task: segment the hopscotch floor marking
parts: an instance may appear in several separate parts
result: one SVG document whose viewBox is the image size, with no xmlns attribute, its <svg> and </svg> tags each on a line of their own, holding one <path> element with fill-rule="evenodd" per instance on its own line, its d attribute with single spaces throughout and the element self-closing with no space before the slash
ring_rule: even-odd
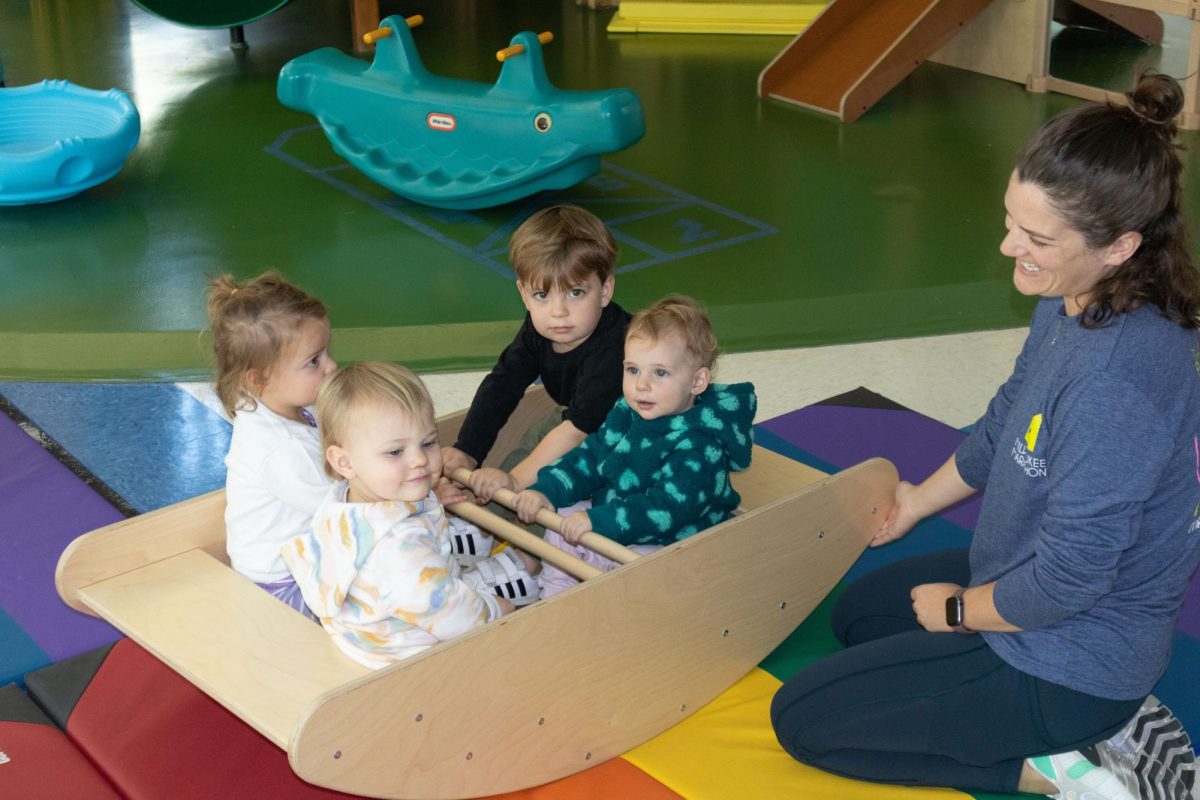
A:
<svg viewBox="0 0 1200 800">
<path fill-rule="evenodd" d="M 325 168 L 312 165 L 287 150 L 289 144 L 299 135 L 320 137 L 328 149 L 319 125 L 310 125 L 284 131 L 265 151 L 269 154 L 368 205 L 510 280 L 514 277 L 507 259 L 508 239 L 515 228 L 532 213 L 546 206 L 563 203 L 581 205 L 602 218 L 622 247 L 622 262 L 618 274 L 644 269 L 779 233 L 775 227 L 604 160 L 599 174 L 563 192 L 541 192 L 517 204 L 476 211 L 439 210 L 405 200 L 368 181 L 343 161 Z"/>
</svg>

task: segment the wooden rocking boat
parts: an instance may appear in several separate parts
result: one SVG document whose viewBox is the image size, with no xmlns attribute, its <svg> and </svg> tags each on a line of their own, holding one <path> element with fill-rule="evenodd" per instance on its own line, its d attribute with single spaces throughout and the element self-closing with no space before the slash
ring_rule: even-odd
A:
<svg viewBox="0 0 1200 800">
<path fill-rule="evenodd" d="M 233 571 L 226 562 L 223 490 L 97 530 L 73 541 L 60 558 L 56 578 L 59 594 L 75 609 L 105 618 L 288 753 L 295 774 L 318 786 L 378 798 L 465 798 L 521 789 L 559 779 L 624 753 L 683 720 L 741 678 L 801 623 L 857 559 L 891 507 L 897 474 L 890 462 L 875 458 L 831 477 L 756 446 L 751 469 L 734 477 L 745 512 L 718 526 L 387 668 L 372 672 L 342 655 L 325 632 Z M 552 402 L 540 388 L 529 393 L 502 433 L 492 453 L 507 454 L 529 423 L 549 413 Z M 463 413 L 439 420 L 442 441 L 453 441 Z"/>
</svg>

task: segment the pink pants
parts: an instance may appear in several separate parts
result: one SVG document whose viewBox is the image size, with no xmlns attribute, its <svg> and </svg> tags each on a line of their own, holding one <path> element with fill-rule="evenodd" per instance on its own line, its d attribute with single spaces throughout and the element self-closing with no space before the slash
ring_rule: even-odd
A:
<svg viewBox="0 0 1200 800">
<path fill-rule="evenodd" d="M 610 571 L 622 565 L 581 545 L 570 544 L 558 532 L 548 529 L 545 533 L 545 541 L 553 546 L 578 558 L 604 572 Z M 542 598 L 547 597 L 572 587 L 579 583 L 577 579 L 547 562 L 543 562 L 542 572 L 537 576 Z M 558 511 L 561 516 L 565 517 L 576 511 L 585 510 L 591 507 L 590 501 L 584 501 Z M 662 546 L 648 545 L 631 545 L 630 549 L 642 555 L 657 551 Z"/>
</svg>

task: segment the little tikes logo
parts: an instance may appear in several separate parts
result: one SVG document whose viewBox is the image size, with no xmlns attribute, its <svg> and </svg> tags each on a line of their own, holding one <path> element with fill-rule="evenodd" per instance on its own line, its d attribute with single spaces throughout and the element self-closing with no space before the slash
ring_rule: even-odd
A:
<svg viewBox="0 0 1200 800">
<path fill-rule="evenodd" d="M 456 128 L 457 124 L 456 118 L 450 114 L 433 112 L 428 114 L 426 120 L 428 127 L 435 130 L 444 131 L 452 131 Z"/>
<path fill-rule="evenodd" d="M 0 751 L 0 765 L 9 763 L 11 759 L 9 757 L 4 751 Z"/>
<path fill-rule="evenodd" d="M 1023 438 L 1019 438 L 1013 443 L 1012 456 L 1017 465 L 1023 469 L 1027 477 L 1034 478 L 1046 478 L 1046 459 L 1035 456 L 1039 436 L 1044 415 L 1037 413 L 1031 419 L 1028 428 Z"/>
</svg>

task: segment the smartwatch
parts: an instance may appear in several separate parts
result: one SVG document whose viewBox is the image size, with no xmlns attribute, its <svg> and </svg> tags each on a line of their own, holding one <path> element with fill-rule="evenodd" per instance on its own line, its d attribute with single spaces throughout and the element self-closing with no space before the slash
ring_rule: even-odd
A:
<svg viewBox="0 0 1200 800">
<path fill-rule="evenodd" d="M 965 625 L 964 589 L 959 588 L 952 596 L 947 598 L 945 602 L 946 622 L 948 626 L 958 633 L 976 633 Z"/>
</svg>

